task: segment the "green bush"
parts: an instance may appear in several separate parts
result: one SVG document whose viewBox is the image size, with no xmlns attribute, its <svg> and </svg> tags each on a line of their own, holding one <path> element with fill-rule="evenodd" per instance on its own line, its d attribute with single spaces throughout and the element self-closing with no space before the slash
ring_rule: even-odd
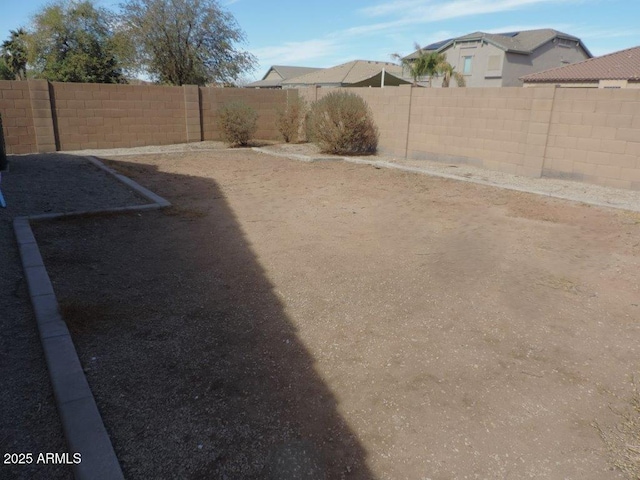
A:
<svg viewBox="0 0 640 480">
<path fill-rule="evenodd" d="M 218 122 L 223 140 L 232 146 L 247 146 L 257 129 L 257 120 L 258 116 L 255 110 L 242 102 L 230 102 L 222 106 L 218 111 Z"/>
<path fill-rule="evenodd" d="M 378 130 L 373 120 L 371 111 L 365 101 L 359 96 L 353 93 L 336 90 L 313 104 L 306 122 L 306 130 L 310 140 L 318 145 L 323 153 L 350 155 L 372 154 L 376 152 L 378 140 Z"/>
<path fill-rule="evenodd" d="M 287 104 L 285 108 L 277 111 L 276 125 L 285 142 L 297 142 L 301 140 L 300 130 L 303 122 L 306 110 L 306 101 L 297 95 L 291 99 L 287 99 Z"/>
<path fill-rule="evenodd" d="M 7 169 L 7 161 L 5 145 L 4 137 L 4 133 L 1 113 L 0 116 L 0 171 Z"/>
</svg>

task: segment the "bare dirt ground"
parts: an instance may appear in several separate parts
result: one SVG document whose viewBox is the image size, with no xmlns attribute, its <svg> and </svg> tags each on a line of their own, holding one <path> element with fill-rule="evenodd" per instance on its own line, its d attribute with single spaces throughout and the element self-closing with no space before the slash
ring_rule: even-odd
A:
<svg viewBox="0 0 640 480">
<path fill-rule="evenodd" d="M 168 211 L 37 223 L 35 231 L 90 383 L 127 478 L 325 478 L 434 479 L 494 478 L 603 479 L 624 478 L 613 467 L 593 421 L 608 430 L 621 420 L 610 409 L 626 410 L 632 391 L 631 376 L 640 372 L 640 215 L 494 188 L 367 166 L 333 162 L 303 163 L 242 150 L 115 157 L 109 164 L 175 204 Z"/>
</svg>

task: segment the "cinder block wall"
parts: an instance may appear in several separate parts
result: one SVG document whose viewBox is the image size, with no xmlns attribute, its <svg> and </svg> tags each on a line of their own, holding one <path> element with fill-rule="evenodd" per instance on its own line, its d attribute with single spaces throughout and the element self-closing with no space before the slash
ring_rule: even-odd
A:
<svg viewBox="0 0 640 480">
<path fill-rule="evenodd" d="M 640 89 L 622 89 L 488 88 L 425 89 L 402 87 L 348 89 L 363 97 L 369 104 L 380 132 L 379 150 L 387 155 L 420 160 L 426 159 L 473 164 L 488 169 L 536 177 L 543 176 L 567 178 L 596 184 L 640 190 Z M 292 95 L 299 95 L 311 103 L 334 90 L 326 88 L 308 88 L 297 90 L 265 90 L 151 86 L 50 83 L 38 79 L 26 82 L 0 81 L 0 105 L 8 154 L 91 148 L 124 147 L 220 139 L 216 116 L 218 108 L 225 103 L 240 99 L 259 112 L 257 139 L 281 139 L 275 123 L 277 110 L 283 107 Z"/>
<path fill-rule="evenodd" d="M 411 113 L 407 157 L 415 159 L 431 158 L 452 162 L 468 163 L 493 170 L 530 176 L 539 176 L 543 159 L 545 124 L 550 117 L 552 90 L 531 91 L 520 88 L 477 88 L 473 89 L 414 89 L 412 96 Z M 534 149 L 528 147 L 541 144 L 542 148 Z"/>
<path fill-rule="evenodd" d="M 0 81 L 0 112 L 2 116 L 7 153 L 12 154 L 21 154 L 37 151 L 36 146 L 36 138 L 30 99 L 28 82 L 18 81 Z"/>
<path fill-rule="evenodd" d="M 351 88 L 342 90 L 349 92 L 356 93 L 366 101 L 372 112 L 379 131 L 379 152 L 385 155 L 404 156 L 407 144 L 407 134 L 409 126 L 409 116 L 411 96 L 414 89 L 409 86 L 382 88 Z M 316 99 L 320 99 L 335 89 L 321 88 L 313 89 L 305 89 L 304 98 L 311 102 Z"/>
<path fill-rule="evenodd" d="M 550 123 L 545 162 L 542 173 L 544 176 L 568 178 L 586 182 L 628 189 L 640 190 L 640 89 L 609 90 L 603 89 L 567 89 L 556 89 L 553 112 Z"/>
<path fill-rule="evenodd" d="M 236 101 L 240 101 L 254 108 L 258 113 L 258 129 L 254 138 L 265 140 L 277 140 L 282 139 L 276 127 L 276 115 L 279 108 L 286 106 L 287 96 L 298 95 L 296 90 L 288 90 L 217 88 L 200 88 L 202 107 L 203 140 L 220 140 L 221 138 L 218 126 L 217 111 L 225 103 Z"/>
<path fill-rule="evenodd" d="M 347 89 L 361 96 L 368 102 L 380 131 L 379 150 L 384 154 L 418 160 L 425 159 L 454 163 L 466 163 L 497 171 L 535 177 L 541 176 L 567 178 L 590 183 L 629 189 L 640 190 L 640 90 L 566 89 L 549 87 L 531 88 L 473 88 L 435 89 L 400 87 L 388 87 L 383 89 L 371 88 Z M 301 89 L 301 96 L 311 102 L 329 93 L 331 89 Z"/>
<path fill-rule="evenodd" d="M 94 148 L 132 147 L 186 142 L 187 138 L 184 90 L 180 87 L 127 85 L 62 83 L 54 82 L 52 103 L 60 150 L 72 150 Z"/>
</svg>

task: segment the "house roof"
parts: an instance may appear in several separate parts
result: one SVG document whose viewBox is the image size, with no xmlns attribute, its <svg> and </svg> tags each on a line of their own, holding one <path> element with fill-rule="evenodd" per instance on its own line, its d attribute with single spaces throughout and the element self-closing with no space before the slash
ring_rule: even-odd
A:
<svg viewBox="0 0 640 480">
<path fill-rule="evenodd" d="M 270 68 L 275 70 L 281 77 L 284 80 L 307 74 L 315 71 L 322 70 L 319 68 L 309 67 L 289 66 L 285 66 L 275 65 Z M 267 76 L 269 72 L 263 77 L 263 79 Z"/>
<path fill-rule="evenodd" d="M 284 81 L 282 85 L 297 85 L 304 84 L 308 85 L 327 84 L 343 85 L 354 84 L 362 82 L 381 73 L 384 67 L 385 72 L 396 77 L 402 78 L 402 67 L 389 62 L 384 62 L 360 60 L 355 60 L 337 66 L 310 73 Z"/>
<path fill-rule="evenodd" d="M 540 29 L 534 30 L 499 33 L 488 33 L 479 31 L 451 39 L 432 44 L 422 49 L 424 51 L 442 51 L 449 47 L 453 43 L 469 41 L 483 40 L 507 52 L 526 54 L 530 54 L 539 47 L 557 37 L 564 39 L 578 42 L 585 52 L 590 56 L 592 55 L 579 38 L 568 34 L 551 29 Z M 410 59 L 414 58 L 418 55 L 417 51 L 404 58 Z"/>
<path fill-rule="evenodd" d="M 522 81 L 529 82 L 596 82 L 600 80 L 625 80 L 640 81 L 640 46 L 589 59 L 573 64 L 555 68 L 521 77 Z"/>
<path fill-rule="evenodd" d="M 283 80 L 285 80 L 310 73 L 322 69 L 318 68 L 309 67 L 287 66 L 275 65 L 270 67 L 261 80 L 247 84 L 246 87 L 277 87 L 281 86 Z M 281 79 L 266 79 L 272 71 L 276 72 Z"/>
</svg>

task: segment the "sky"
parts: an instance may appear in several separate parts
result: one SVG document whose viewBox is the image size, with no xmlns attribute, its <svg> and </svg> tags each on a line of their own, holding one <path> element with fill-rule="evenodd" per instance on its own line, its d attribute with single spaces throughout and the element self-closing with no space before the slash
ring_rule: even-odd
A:
<svg viewBox="0 0 640 480">
<path fill-rule="evenodd" d="M 246 43 L 241 47 L 257 56 L 258 64 L 255 71 L 247 75 L 247 79 L 260 79 L 271 65 L 329 67 L 357 59 L 367 60 L 390 61 L 392 53 L 411 54 L 415 42 L 422 46 L 433 42 L 477 31 L 494 33 L 543 28 L 551 28 L 579 37 L 594 56 L 640 45 L 640 0 L 399 0 L 395 1 L 347 0 L 325 0 L 320 2 L 245 0 L 219 0 L 219 4 L 233 15 L 246 36 Z M 30 25 L 30 18 L 47 4 L 48 0 L 0 0 L 0 40 L 7 39 L 10 29 Z M 120 0 L 96 0 L 98 5 L 117 11 Z"/>
</svg>

